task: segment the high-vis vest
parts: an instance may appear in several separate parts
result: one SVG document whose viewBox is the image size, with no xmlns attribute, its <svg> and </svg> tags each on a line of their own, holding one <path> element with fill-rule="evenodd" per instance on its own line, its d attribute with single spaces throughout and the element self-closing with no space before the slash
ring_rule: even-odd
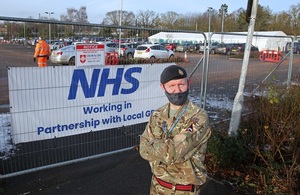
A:
<svg viewBox="0 0 300 195">
<path fill-rule="evenodd" d="M 48 44 L 43 40 L 40 40 L 37 44 L 35 50 L 34 58 L 36 58 L 38 63 L 38 66 L 41 67 L 47 66 L 47 57 L 51 56 L 50 55 L 50 48 Z"/>
</svg>

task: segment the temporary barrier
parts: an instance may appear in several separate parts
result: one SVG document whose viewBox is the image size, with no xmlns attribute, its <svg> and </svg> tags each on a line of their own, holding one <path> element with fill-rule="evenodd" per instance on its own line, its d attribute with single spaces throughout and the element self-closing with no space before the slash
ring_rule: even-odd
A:
<svg viewBox="0 0 300 195">
<path fill-rule="evenodd" d="M 261 50 L 259 57 L 261 61 L 266 62 L 279 62 L 282 58 L 282 52 L 280 52 L 273 50 L 263 50 L 262 52 Z"/>
<path fill-rule="evenodd" d="M 117 65 L 119 64 L 118 53 L 116 52 L 112 52 L 114 53 L 107 52 L 109 53 L 106 53 L 105 61 L 105 65 Z"/>
</svg>

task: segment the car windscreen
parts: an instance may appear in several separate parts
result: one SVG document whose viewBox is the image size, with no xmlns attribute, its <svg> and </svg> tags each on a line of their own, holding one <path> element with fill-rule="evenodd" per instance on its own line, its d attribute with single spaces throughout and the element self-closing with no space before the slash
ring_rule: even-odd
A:
<svg viewBox="0 0 300 195">
<path fill-rule="evenodd" d="M 146 50 L 148 48 L 145 46 L 140 46 L 135 49 L 137 50 Z"/>
</svg>

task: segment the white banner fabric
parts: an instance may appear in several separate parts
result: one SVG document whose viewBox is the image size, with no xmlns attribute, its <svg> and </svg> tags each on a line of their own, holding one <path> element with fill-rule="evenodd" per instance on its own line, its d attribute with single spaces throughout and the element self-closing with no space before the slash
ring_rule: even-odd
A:
<svg viewBox="0 0 300 195">
<path fill-rule="evenodd" d="M 8 69 L 9 83 L 9 96 L 11 109 L 12 123 L 12 136 L 14 144 L 25 142 L 35 141 L 79 134 L 141 123 L 147 122 L 152 111 L 168 102 L 160 85 L 160 74 L 164 68 L 172 64 L 156 64 L 143 65 L 109 66 L 76 68 L 75 66 L 61 66 L 38 68 L 40 67 L 11 67 Z"/>
</svg>

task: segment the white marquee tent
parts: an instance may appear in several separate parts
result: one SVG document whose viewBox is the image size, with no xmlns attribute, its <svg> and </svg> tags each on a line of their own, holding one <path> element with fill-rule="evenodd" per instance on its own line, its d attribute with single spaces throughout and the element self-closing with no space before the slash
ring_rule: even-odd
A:
<svg viewBox="0 0 300 195">
<path fill-rule="evenodd" d="M 259 48 L 259 51 L 266 50 L 272 50 L 283 51 L 286 43 L 291 41 L 291 38 L 287 36 L 284 32 L 280 31 L 255 31 L 254 34 L 252 44 L 253 45 Z M 197 43 L 204 42 L 205 38 L 203 34 L 191 33 L 161 32 L 149 37 L 150 42 L 168 42 L 185 43 L 183 42 Z M 222 39 L 224 43 L 246 43 L 247 32 L 230 32 L 232 33 L 222 35 L 217 33 L 212 33 L 211 42 L 221 42 Z M 209 33 L 204 33 L 207 38 Z"/>
</svg>

